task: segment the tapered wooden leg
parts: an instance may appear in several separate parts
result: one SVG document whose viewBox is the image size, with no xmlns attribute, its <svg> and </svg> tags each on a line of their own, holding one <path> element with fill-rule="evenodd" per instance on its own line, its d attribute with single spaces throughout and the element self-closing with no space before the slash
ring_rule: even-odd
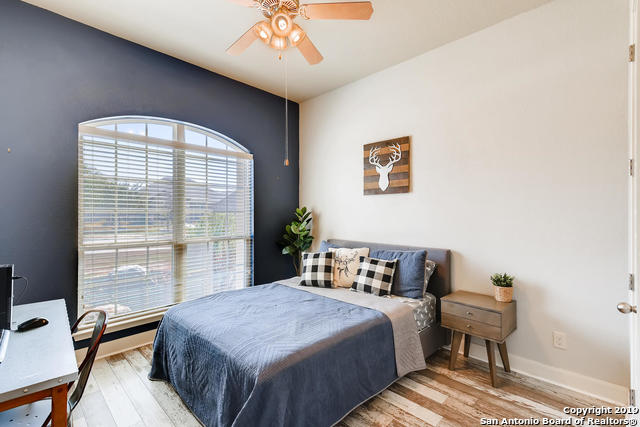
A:
<svg viewBox="0 0 640 427">
<path fill-rule="evenodd" d="M 497 383 L 496 371 L 495 356 L 493 346 L 493 342 L 489 340 L 485 340 L 488 361 L 490 372 L 491 383 L 493 387 L 496 387 Z"/>
<path fill-rule="evenodd" d="M 453 334 L 451 346 L 451 351 L 449 365 L 449 370 L 454 370 L 459 349 L 462 337 L 462 333 L 457 331 L 453 331 Z"/>
<path fill-rule="evenodd" d="M 464 341 L 464 357 L 468 357 L 469 356 L 469 352 L 471 339 L 471 335 L 467 334 L 465 334 Z"/>
<path fill-rule="evenodd" d="M 506 344 L 506 342 L 504 342 L 498 344 L 498 349 L 501 357 L 505 372 L 511 372 L 510 370 L 510 366 L 508 356 Z"/>
<path fill-rule="evenodd" d="M 52 421 L 52 427 L 65 427 L 67 424 L 67 384 L 63 384 L 52 389 L 52 409 L 51 413 Z"/>
</svg>

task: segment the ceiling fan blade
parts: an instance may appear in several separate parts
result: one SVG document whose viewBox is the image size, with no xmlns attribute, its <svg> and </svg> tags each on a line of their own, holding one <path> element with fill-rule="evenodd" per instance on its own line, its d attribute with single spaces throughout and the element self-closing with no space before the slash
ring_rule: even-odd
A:
<svg viewBox="0 0 640 427">
<path fill-rule="evenodd" d="M 373 8 L 371 2 L 367 1 L 362 2 L 352 2 L 330 3 L 318 3 L 301 5 L 303 16 L 308 19 L 341 19 L 364 20 L 369 20 L 373 12 Z"/>
<path fill-rule="evenodd" d="M 234 3 L 238 4 L 242 6 L 250 7 L 254 6 L 255 2 L 255 0 L 228 0 Z"/>
<path fill-rule="evenodd" d="M 225 51 L 231 55 L 239 55 L 247 49 L 258 37 L 256 30 L 255 30 L 259 23 L 257 23 L 246 32 L 233 44 Z"/>
<path fill-rule="evenodd" d="M 323 61 L 323 57 L 322 55 L 311 41 L 308 36 L 304 36 L 302 40 L 296 46 L 311 66 Z"/>
</svg>

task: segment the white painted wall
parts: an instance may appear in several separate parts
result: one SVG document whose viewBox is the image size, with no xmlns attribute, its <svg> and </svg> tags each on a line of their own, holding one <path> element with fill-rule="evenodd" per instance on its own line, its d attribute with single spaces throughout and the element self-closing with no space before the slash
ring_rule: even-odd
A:
<svg viewBox="0 0 640 427">
<path fill-rule="evenodd" d="M 341 238 L 449 248 L 453 250 L 453 288 L 492 293 L 488 278 L 491 273 L 506 271 L 517 277 L 518 329 L 508 341 L 509 351 L 522 370 L 620 401 L 628 381 L 627 319 L 616 312 L 615 303 L 626 300 L 626 188 L 627 182 L 626 108 L 628 12 L 626 0 L 556 0 L 548 4 L 301 104 L 301 203 L 314 209 L 316 239 Z M 404 195 L 362 196 L 362 144 L 407 135 L 412 137 L 412 192 Z M 552 330 L 567 332 L 568 351 L 552 347 Z"/>
</svg>

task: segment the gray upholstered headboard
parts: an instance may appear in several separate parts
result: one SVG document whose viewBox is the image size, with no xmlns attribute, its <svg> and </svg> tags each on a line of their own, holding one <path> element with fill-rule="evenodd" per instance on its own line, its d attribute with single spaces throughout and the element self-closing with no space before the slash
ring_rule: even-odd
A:
<svg viewBox="0 0 640 427">
<path fill-rule="evenodd" d="M 426 250 L 428 259 L 436 263 L 437 267 L 434 274 L 429 281 L 427 291 L 437 297 L 439 302 L 440 298 L 450 293 L 451 286 L 450 273 L 451 268 L 450 264 L 451 254 L 451 250 L 445 249 L 384 244 L 334 239 L 329 239 L 328 242 L 334 245 L 352 248 L 363 247 L 367 247 L 373 250 L 384 249 L 398 250 L 403 251 Z"/>
</svg>

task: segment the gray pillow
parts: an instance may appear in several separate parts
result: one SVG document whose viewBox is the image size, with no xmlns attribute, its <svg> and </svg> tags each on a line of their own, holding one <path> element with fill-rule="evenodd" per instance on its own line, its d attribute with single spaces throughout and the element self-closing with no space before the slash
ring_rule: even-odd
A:
<svg viewBox="0 0 640 427">
<path fill-rule="evenodd" d="M 394 295 L 412 298 L 422 298 L 425 291 L 425 269 L 427 254 L 427 250 L 409 251 L 387 250 L 372 250 L 369 257 L 386 260 L 392 260 L 397 259 L 391 292 Z"/>
</svg>

